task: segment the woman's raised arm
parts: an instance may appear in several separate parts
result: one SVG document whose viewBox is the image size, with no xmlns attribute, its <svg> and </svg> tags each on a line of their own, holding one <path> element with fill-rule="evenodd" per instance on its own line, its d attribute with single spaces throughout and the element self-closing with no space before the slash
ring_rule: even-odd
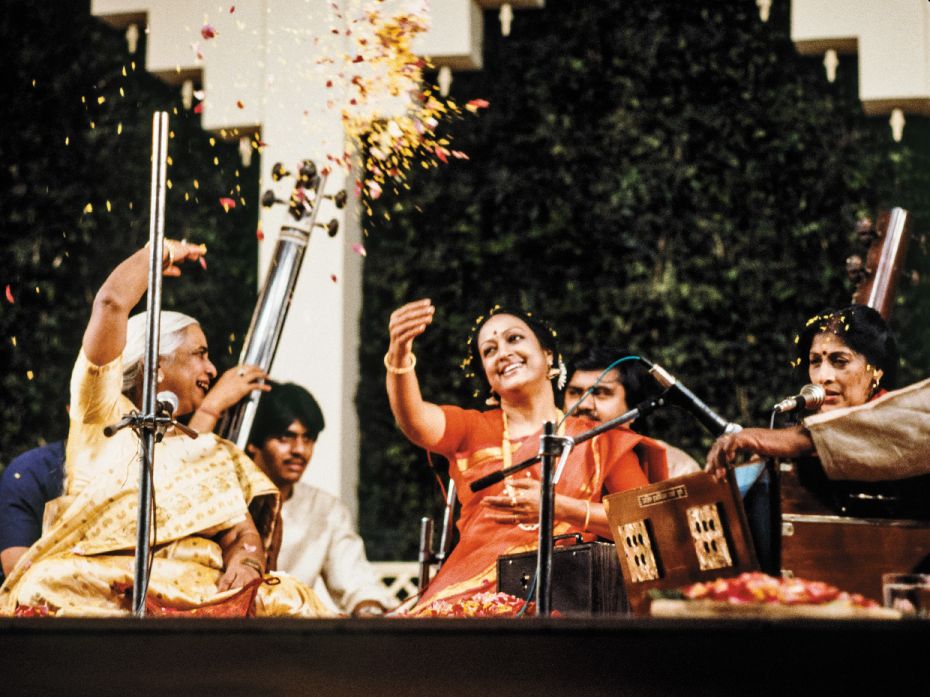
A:
<svg viewBox="0 0 930 697">
<path fill-rule="evenodd" d="M 392 412 L 399 427 L 410 440 L 421 447 L 430 448 L 440 441 L 445 430 L 445 415 L 438 405 L 423 400 L 415 370 L 416 360 L 412 350 L 413 340 L 425 331 L 432 321 L 435 309 L 428 298 L 406 304 L 393 312 L 389 322 L 390 342 L 384 362 L 387 371 L 386 386 Z"/>
<path fill-rule="evenodd" d="M 96 294 L 89 322 L 84 334 L 82 344 L 85 355 L 92 364 L 100 366 L 106 365 L 122 353 L 126 343 L 126 328 L 129 314 L 147 290 L 149 250 L 144 248 L 139 250 L 119 264 L 111 273 Z M 163 270 L 165 276 L 180 276 L 182 271 L 175 265 L 186 260 L 196 260 L 206 253 L 205 246 L 165 239 Z"/>
</svg>

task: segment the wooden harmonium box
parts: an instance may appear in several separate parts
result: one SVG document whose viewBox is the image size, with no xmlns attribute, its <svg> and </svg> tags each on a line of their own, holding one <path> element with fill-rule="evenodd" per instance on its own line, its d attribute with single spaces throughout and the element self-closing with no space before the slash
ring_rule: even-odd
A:
<svg viewBox="0 0 930 697">
<path fill-rule="evenodd" d="M 582 616 L 616 614 L 623 614 L 629 611 L 617 554 L 612 543 L 595 541 L 554 547 L 552 561 L 552 608 L 564 616 Z M 526 599 L 530 592 L 537 565 L 537 551 L 498 557 L 498 591 Z"/>
<path fill-rule="evenodd" d="M 648 614 L 650 599 L 649 590 L 670 590 L 700 581 L 735 576 L 758 567 L 742 504 L 732 473 L 727 481 L 718 482 L 704 471 L 604 497 L 609 525 L 615 541 L 628 598 L 633 614 Z"/>
<path fill-rule="evenodd" d="M 925 477 L 883 482 L 829 481 L 818 461 L 811 459 L 798 460 L 779 464 L 780 511 L 781 515 L 780 566 L 783 575 L 827 582 L 849 592 L 856 592 L 878 601 L 882 599 L 881 575 L 890 572 L 930 572 L 930 478 Z"/>
</svg>

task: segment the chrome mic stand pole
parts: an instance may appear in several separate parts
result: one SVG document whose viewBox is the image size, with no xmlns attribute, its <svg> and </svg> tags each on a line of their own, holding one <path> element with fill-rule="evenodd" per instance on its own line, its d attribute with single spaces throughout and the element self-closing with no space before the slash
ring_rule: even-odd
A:
<svg viewBox="0 0 930 697">
<path fill-rule="evenodd" d="M 168 128 L 168 112 L 156 112 L 153 117 L 150 223 L 149 247 L 150 251 L 147 299 L 147 320 L 143 382 L 141 439 L 142 449 L 140 461 L 139 495 L 132 606 L 133 616 L 143 617 L 150 570 L 149 561 L 152 509 L 152 474 L 154 469 L 156 420 L 156 392 L 158 367 L 163 260 Z"/>
<path fill-rule="evenodd" d="M 537 565 L 537 616 L 542 617 L 549 617 L 552 611 L 551 598 L 552 557 L 553 552 L 552 533 L 554 522 L 554 489 L 553 482 L 555 457 L 561 450 L 561 446 L 554 434 L 554 425 L 551 420 L 544 423 L 540 449 L 541 465 L 539 530 Z"/>
</svg>

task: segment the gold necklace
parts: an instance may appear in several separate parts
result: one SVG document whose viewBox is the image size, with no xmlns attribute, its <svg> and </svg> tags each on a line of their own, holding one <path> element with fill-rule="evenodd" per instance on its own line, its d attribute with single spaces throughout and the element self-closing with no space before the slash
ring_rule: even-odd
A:
<svg viewBox="0 0 930 697">
<path fill-rule="evenodd" d="M 512 453 L 511 442 L 509 432 L 509 422 L 506 412 L 502 409 L 503 434 L 502 435 L 502 465 L 504 470 L 509 469 L 512 465 Z M 557 434 L 560 436 L 564 435 L 565 429 L 564 416 L 562 410 L 556 409 L 558 427 Z M 514 503 L 516 500 L 516 494 L 511 484 L 509 479 L 504 479 L 504 493 L 510 497 Z M 519 529 L 526 531 L 534 531 L 538 529 L 539 523 L 528 524 L 524 523 L 519 523 Z"/>
</svg>

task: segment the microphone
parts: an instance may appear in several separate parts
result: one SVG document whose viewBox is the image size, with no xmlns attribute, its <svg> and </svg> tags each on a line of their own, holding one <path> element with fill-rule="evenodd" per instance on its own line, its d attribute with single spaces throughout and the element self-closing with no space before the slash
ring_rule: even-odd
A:
<svg viewBox="0 0 930 697">
<path fill-rule="evenodd" d="M 155 436 L 155 443 L 161 442 L 169 426 L 174 423 L 172 419 L 173 415 L 179 406 L 179 401 L 177 395 L 170 391 L 163 391 L 156 394 L 155 407 L 155 415 L 157 420 L 166 419 L 156 423 Z"/>
<path fill-rule="evenodd" d="M 701 423 L 712 435 L 717 436 L 742 430 L 740 425 L 726 421 L 683 385 L 673 376 L 657 364 L 647 363 L 650 374 L 666 392 L 670 401 L 685 409 Z"/>
<path fill-rule="evenodd" d="M 179 400 L 176 394 L 170 391 L 163 391 L 156 394 L 156 406 L 155 410 L 157 416 L 161 416 L 172 417 L 179 407 Z"/>
<path fill-rule="evenodd" d="M 773 411 L 777 413 L 782 413 L 792 411 L 797 409 L 816 410 L 823 404 L 826 396 L 825 390 L 821 385 L 807 384 L 801 390 L 799 394 L 785 399 L 774 406 Z"/>
</svg>

